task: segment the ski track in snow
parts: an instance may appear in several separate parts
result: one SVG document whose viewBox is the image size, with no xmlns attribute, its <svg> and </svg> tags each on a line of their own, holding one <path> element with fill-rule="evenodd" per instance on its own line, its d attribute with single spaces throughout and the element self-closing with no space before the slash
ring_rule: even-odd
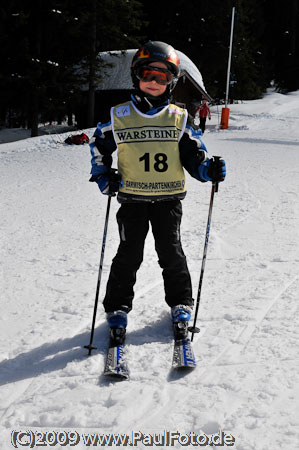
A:
<svg viewBox="0 0 299 450">
<path fill-rule="evenodd" d="M 227 162 L 228 176 L 215 195 L 211 231 L 198 320 L 202 332 L 195 336 L 194 348 L 199 368 L 188 373 L 171 372 L 171 363 L 173 344 L 169 310 L 163 299 L 163 283 L 151 233 L 147 237 L 144 261 L 138 274 L 134 307 L 129 316 L 127 343 L 131 380 L 118 383 L 102 376 L 108 336 L 103 310 L 99 303 L 94 343 L 99 347 L 90 358 L 83 347 L 89 340 L 105 213 L 107 200 L 88 179 L 90 160 L 88 146 L 70 147 L 59 143 L 65 136 L 44 136 L 0 145 L 1 171 L 1 257 L 0 398 L 0 449 L 11 449 L 10 434 L 11 430 L 75 430 L 82 432 L 160 433 L 164 430 L 213 434 L 220 429 L 236 437 L 235 450 L 261 450 L 296 449 L 299 444 L 298 296 L 299 286 L 298 266 L 299 220 L 299 91 L 285 96 L 271 92 L 262 99 L 231 106 L 230 129 L 221 131 L 209 130 L 203 137 L 211 155 L 222 155 Z M 211 184 L 201 184 L 187 176 L 188 194 L 183 203 L 182 239 L 192 278 L 196 298 L 203 248 Z M 103 296 L 111 262 L 118 245 L 118 233 L 115 219 L 118 203 L 112 200 L 100 297 Z M 77 446 L 56 448 L 87 448 L 81 441 Z M 219 122 L 214 108 L 212 124 Z M 90 137 L 93 130 L 86 130 Z"/>
</svg>

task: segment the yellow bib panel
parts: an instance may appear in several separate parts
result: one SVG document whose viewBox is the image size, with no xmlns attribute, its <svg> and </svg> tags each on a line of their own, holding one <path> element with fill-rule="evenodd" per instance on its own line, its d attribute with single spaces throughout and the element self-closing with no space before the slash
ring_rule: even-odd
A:
<svg viewBox="0 0 299 450">
<path fill-rule="evenodd" d="M 184 132 L 187 119 L 187 111 L 172 104 L 166 106 L 163 110 L 152 116 L 141 113 L 131 101 L 130 102 L 111 108 L 111 116 L 113 133 L 118 149 L 118 170 L 122 177 L 120 193 L 149 197 L 162 198 L 166 196 L 175 196 L 186 192 L 185 177 L 179 154 L 179 141 Z"/>
</svg>

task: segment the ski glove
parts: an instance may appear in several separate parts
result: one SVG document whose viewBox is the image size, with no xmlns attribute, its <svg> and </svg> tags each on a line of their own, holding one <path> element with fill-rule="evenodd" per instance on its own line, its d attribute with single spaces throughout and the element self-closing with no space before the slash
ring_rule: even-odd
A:
<svg viewBox="0 0 299 450">
<path fill-rule="evenodd" d="M 214 159 L 213 158 L 209 160 L 204 162 L 198 167 L 198 171 L 199 175 L 201 181 L 205 181 L 220 182 L 224 181 L 226 174 L 226 164 L 224 160 L 220 158 Z"/>
<path fill-rule="evenodd" d="M 102 193 L 102 194 L 107 195 L 115 196 L 119 189 L 121 182 L 121 178 L 120 174 L 117 173 L 115 169 L 111 169 L 111 171 L 107 173 L 96 176 L 92 176 L 89 181 L 97 183 Z"/>
</svg>

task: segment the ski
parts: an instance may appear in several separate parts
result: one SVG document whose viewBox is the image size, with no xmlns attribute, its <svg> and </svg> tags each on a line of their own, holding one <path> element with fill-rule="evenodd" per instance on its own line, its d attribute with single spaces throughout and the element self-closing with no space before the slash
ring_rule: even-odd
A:
<svg viewBox="0 0 299 450">
<path fill-rule="evenodd" d="M 191 341 L 188 337 L 188 322 L 177 322 L 173 324 L 174 336 L 174 347 L 173 354 L 172 367 L 176 369 L 190 368 L 196 368 L 196 361 Z"/>
<path fill-rule="evenodd" d="M 196 362 L 191 342 L 189 338 L 186 339 L 178 340 L 174 341 L 174 349 L 173 354 L 172 367 L 176 369 L 189 368 L 196 368 Z"/>
<path fill-rule="evenodd" d="M 104 375 L 124 380 L 129 378 L 129 371 L 126 358 L 126 353 L 125 336 L 126 330 L 122 328 L 110 328 L 110 339 L 109 346 L 107 351 L 106 360 L 104 371 Z"/>
<path fill-rule="evenodd" d="M 116 346 L 114 347 L 109 347 L 107 353 L 106 362 L 104 372 L 104 376 L 110 376 L 121 379 L 129 379 L 129 372 L 126 360 L 125 361 L 126 346 Z"/>
</svg>

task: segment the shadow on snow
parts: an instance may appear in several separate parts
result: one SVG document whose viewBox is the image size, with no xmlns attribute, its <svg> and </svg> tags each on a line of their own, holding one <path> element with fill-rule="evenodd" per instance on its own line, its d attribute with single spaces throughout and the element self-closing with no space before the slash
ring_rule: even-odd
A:
<svg viewBox="0 0 299 450">
<path fill-rule="evenodd" d="M 84 348 L 84 345 L 89 344 L 90 336 L 90 330 L 70 338 L 62 339 L 52 343 L 46 343 L 27 352 L 19 354 L 14 358 L 0 362 L 0 385 L 11 383 L 29 378 L 36 377 L 42 374 L 52 372 L 63 369 L 71 362 L 84 360 L 88 355 L 88 350 Z M 94 344 L 99 348 L 95 351 L 102 353 L 105 352 L 107 344 L 107 324 L 102 324 L 95 330 L 94 339 Z"/>
</svg>

